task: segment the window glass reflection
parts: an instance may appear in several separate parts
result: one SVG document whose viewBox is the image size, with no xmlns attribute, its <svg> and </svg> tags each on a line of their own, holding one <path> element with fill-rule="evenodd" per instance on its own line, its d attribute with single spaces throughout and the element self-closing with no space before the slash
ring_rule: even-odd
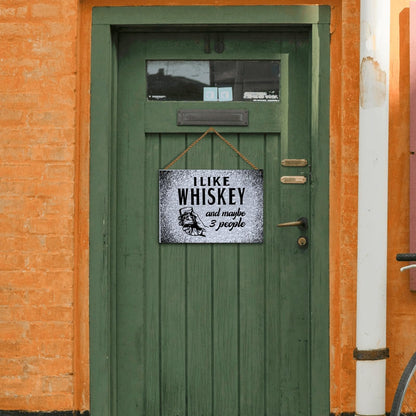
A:
<svg viewBox="0 0 416 416">
<path fill-rule="evenodd" d="M 174 101 L 265 101 L 274 102 L 279 101 L 280 62 L 268 60 L 241 60 L 237 61 L 225 60 L 201 61 L 182 61 L 147 61 L 147 95 L 149 100 Z"/>
</svg>

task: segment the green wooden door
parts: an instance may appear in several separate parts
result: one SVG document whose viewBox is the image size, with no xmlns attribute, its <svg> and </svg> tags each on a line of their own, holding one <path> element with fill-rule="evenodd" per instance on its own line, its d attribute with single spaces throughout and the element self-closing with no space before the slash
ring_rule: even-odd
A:
<svg viewBox="0 0 416 416">
<path fill-rule="evenodd" d="M 300 247 L 297 241 L 299 236 L 310 237 L 309 231 L 297 227 L 277 228 L 277 224 L 305 217 L 310 219 L 313 194 L 310 177 L 311 149 L 311 53 L 311 30 L 298 28 L 290 31 L 222 31 L 218 38 L 218 32 L 123 32 L 118 35 L 117 102 L 116 142 L 111 151 L 116 167 L 113 195 L 114 236 L 117 248 L 113 256 L 113 279 L 111 289 L 111 324 L 112 328 L 114 414 L 125 416 L 212 416 L 309 415 L 314 388 L 311 384 L 311 247 Z M 264 244 L 158 244 L 158 170 L 164 167 L 210 126 L 177 126 L 176 116 L 179 109 L 244 109 L 249 111 L 249 126 L 213 126 L 257 166 L 264 170 Z M 146 84 L 146 66 L 149 61 L 167 61 L 172 60 L 274 60 L 280 63 L 279 100 L 242 102 L 165 101 L 149 100 Z M 182 169 L 246 169 L 250 167 L 214 135 L 209 135 L 173 166 Z M 283 159 L 307 159 L 308 166 L 294 167 L 281 165 Z M 282 183 L 281 178 L 287 176 L 306 177 L 306 184 Z M 217 38 L 224 47 L 214 50 Z"/>
</svg>

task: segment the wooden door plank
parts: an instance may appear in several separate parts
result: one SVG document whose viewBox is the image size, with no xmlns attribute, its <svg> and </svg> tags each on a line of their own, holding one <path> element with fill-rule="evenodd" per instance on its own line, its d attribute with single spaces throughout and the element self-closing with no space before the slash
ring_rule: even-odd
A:
<svg viewBox="0 0 416 416">
<path fill-rule="evenodd" d="M 113 60 L 113 46 L 110 27 L 106 26 L 93 26 L 92 31 L 91 71 L 92 80 L 91 87 L 91 134 L 90 213 L 89 230 L 90 240 L 89 265 L 90 280 L 89 284 L 90 328 L 90 373 L 91 411 L 95 415 L 109 416 L 116 396 L 116 386 L 111 376 L 112 370 L 110 356 L 115 362 L 110 329 L 112 315 L 111 304 L 111 292 L 110 247 L 108 243 L 108 239 L 111 233 L 110 215 L 111 205 L 111 171 L 112 119 L 113 111 L 112 104 L 113 82 L 112 76 Z"/>
<path fill-rule="evenodd" d="M 214 358 L 213 371 L 213 415 L 237 416 L 239 400 L 238 345 L 238 336 L 239 332 L 238 321 L 238 246 L 234 244 L 222 244 L 213 246 L 213 337 Z M 214 136 L 213 151 L 213 169 L 238 169 L 238 156 L 221 141 Z M 225 139 L 238 148 L 238 136 L 234 134 L 224 134 Z"/>
<path fill-rule="evenodd" d="M 280 217 L 280 168 L 282 156 L 282 148 L 287 151 L 287 135 L 288 81 L 289 77 L 287 51 L 282 46 L 283 40 L 273 45 L 273 53 L 281 56 L 280 65 L 281 113 L 285 120 L 279 134 L 268 133 L 265 138 L 264 187 L 264 233 L 265 255 L 265 328 L 266 332 L 265 341 L 265 412 L 269 415 L 281 413 L 281 367 L 285 365 L 282 361 L 280 350 L 283 335 L 281 331 L 281 322 L 282 315 L 280 297 L 280 286 L 281 276 L 280 263 L 281 259 L 280 252 L 281 241 L 277 227 Z M 286 139 L 284 145 L 282 141 L 282 134 Z"/>
<path fill-rule="evenodd" d="M 296 111 L 288 111 L 287 116 L 288 130 L 291 134 L 288 138 L 288 153 L 286 157 L 291 158 L 303 158 L 302 153 L 309 154 L 310 150 L 310 124 L 311 120 L 310 113 L 310 76 L 309 71 L 305 69 L 310 67 L 310 52 L 309 54 L 310 44 L 309 33 L 300 32 L 293 35 L 294 39 L 282 41 L 282 46 L 289 54 L 288 70 L 290 78 L 290 84 L 288 93 L 289 97 L 289 108 L 293 108 L 293 103 L 296 103 Z"/>
<path fill-rule="evenodd" d="M 187 285 L 186 289 L 187 315 L 187 380 L 188 414 L 193 415 L 207 415 L 212 413 L 212 246 L 205 244 L 187 244 Z M 187 153 L 187 169 L 212 169 L 212 140 L 211 136 L 207 136 Z M 188 146 L 204 133 L 201 130 L 201 134 L 188 134 L 187 141 Z M 199 218 L 203 223 L 207 225 L 205 218 Z M 199 207 L 195 206 L 193 211 L 197 212 Z"/>
<path fill-rule="evenodd" d="M 145 402 L 144 407 L 146 416 L 160 416 L 160 374 L 161 370 L 160 355 L 161 350 L 160 327 L 160 249 L 158 241 L 158 171 L 160 167 L 160 136 L 156 134 L 148 134 L 146 138 L 146 144 L 145 161 L 146 195 L 144 232 L 145 236 L 145 277 L 143 290 L 144 294 L 144 314 L 145 318 L 144 341 L 145 360 L 144 358 L 145 389 L 143 393 Z"/>
<path fill-rule="evenodd" d="M 281 362 L 280 346 L 281 340 L 281 322 L 280 264 L 281 260 L 280 251 L 281 242 L 277 226 L 280 218 L 280 165 L 281 160 L 280 135 L 268 134 L 266 138 L 265 149 L 266 154 L 264 170 L 264 206 L 265 224 L 264 229 L 265 251 L 265 289 L 266 315 L 265 319 L 266 335 L 265 353 L 266 357 L 266 415 L 280 414 L 281 398 L 280 392 L 281 388 L 280 377 L 281 367 L 286 364 Z"/>
<path fill-rule="evenodd" d="M 298 246 L 297 239 L 301 236 L 309 237 L 309 230 L 294 227 L 279 229 L 278 234 L 282 242 L 280 249 L 281 258 L 280 267 L 280 304 L 281 318 L 280 323 L 282 338 L 280 344 L 281 361 L 286 364 L 281 367 L 280 380 L 281 412 L 293 412 L 300 415 L 308 415 L 309 407 L 309 400 L 299 400 L 299 397 L 309 397 L 310 351 L 309 336 L 310 332 L 309 323 L 309 291 L 310 287 L 309 272 L 309 248 L 303 249 Z M 304 98 L 310 87 L 308 72 L 300 69 L 309 67 L 308 38 L 305 34 L 295 34 L 296 42 L 287 41 L 283 42 L 282 47 L 289 52 L 288 72 L 291 80 L 289 94 L 289 107 L 297 102 L 296 112 L 288 111 L 288 122 L 287 153 L 286 157 L 308 159 L 310 152 L 310 113 L 309 100 Z M 309 205 L 309 183 L 302 185 L 281 184 L 280 210 L 281 214 L 280 222 L 294 221 L 301 217 L 310 218 Z M 309 167 L 293 168 L 281 167 L 281 175 L 294 175 L 305 176 L 309 180 Z"/>
<path fill-rule="evenodd" d="M 312 43 L 311 52 L 312 60 L 311 83 L 312 96 L 311 105 L 311 149 L 312 167 L 311 200 L 311 244 L 310 248 L 311 268 L 310 272 L 312 277 L 310 291 L 311 307 L 310 311 L 311 321 L 311 354 L 310 385 L 315 386 L 319 384 L 320 388 L 311 395 L 311 414 L 327 414 L 330 408 L 329 399 L 330 382 L 329 343 L 329 205 L 329 109 L 330 103 L 329 94 L 330 64 L 329 60 L 330 40 L 329 25 L 323 23 L 312 26 Z"/>
<path fill-rule="evenodd" d="M 186 246 L 177 244 L 164 244 L 160 246 L 161 276 L 160 290 L 161 348 L 161 409 L 162 415 L 173 415 L 183 416 L 186 412 L 186 329 L 185 305 Z M 183 135 L 174 135 L 164 134 L 161 139 L 161 166 L 165 166 L 185 148 L 186 142 Z M 185 168 L 185 159 L 176 162 L 175 168 Z"/>
<path fill-rule="evenodd" d="M 265 344 L 265 321 L 264 299 L 265 295 L 264 276 L 264 244 L 253 244 L 251 245 L 240 245 L 239 268 L 239 275 L 240 295 L 239 300 L 240 320 L 240 414 L 243 416 L 264 414 L 265 408 Z M 240 150 L 251 162 L 260 167 L 264 167 L 264 135 L 249 134 L 251 135 L 240 135 Z M 247 168 L 246 162 L 241 161 L 239 167 Z"/>
<path fill-rule="evenodd" d="M 119 412 L 131 413 L 143 410 L 143 396 L 134 393 L 144 389 L 144 354 L 142 341 L 144 324 L 143 310 L 144 296 L 143 290 L 144 274 L 144 234 L 139 231 L 144 229 L 145 184 L 144 180 L 145 164 L 143 158 L 145 151 L 144 133 L 140 127 L 144 119 L 141 90 L 119 82 L 118 93 L 123 97 L 117 108 L 119 120 L 125 117 L 131 121 L 127 123 L 119 123 L 117 149 L 112 153 L 117 155 L 116 185 L 114 191 L 117 196 L 117 204 L 114 209 L 118 216 L 115 233 L 117 261 L 113 282 L 113 289 L 115 304 L 113 308 L 113 322 L 117 321 L 117 335 L 116 339 L 117 351 L 117 406 Z M 139 64 L 144 52 L 138 49 L 137 53 L 126 54 L 126 58 L 119 63 L 119 79 L 134 79 L 136 75 L 141 76 Z"/>
</svg>

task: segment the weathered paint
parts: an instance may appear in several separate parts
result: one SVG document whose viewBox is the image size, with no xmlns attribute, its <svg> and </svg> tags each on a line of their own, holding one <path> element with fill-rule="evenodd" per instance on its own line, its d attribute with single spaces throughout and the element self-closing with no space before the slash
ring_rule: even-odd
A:
<svg viewBox="0 0 416 416">
<path fill-rule="evenodd" d="M 386 102 L 387 87 L 386 70 L 381 69 L 380 65 L 373 57 L 367 56 L 362 59 L 360 70 L 360 82 L 361 86 L 360 93 L 360 106 L 365 109 L 376 107 L 380 107 Z"/>
</svg>

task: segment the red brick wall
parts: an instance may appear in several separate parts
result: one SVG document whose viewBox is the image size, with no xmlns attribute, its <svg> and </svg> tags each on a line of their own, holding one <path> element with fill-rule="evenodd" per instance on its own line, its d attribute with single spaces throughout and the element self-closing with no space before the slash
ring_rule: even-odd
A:
<svg viewBox="0 0 416 416">
<path fill-rule="evenodd" d="M 0 409 L 60 410 L 73 408 L 73 331 L 74 241 L 74 168 L 75 137 L 77 0 L 0 0 L 0 242 Z"/>
</svg>

